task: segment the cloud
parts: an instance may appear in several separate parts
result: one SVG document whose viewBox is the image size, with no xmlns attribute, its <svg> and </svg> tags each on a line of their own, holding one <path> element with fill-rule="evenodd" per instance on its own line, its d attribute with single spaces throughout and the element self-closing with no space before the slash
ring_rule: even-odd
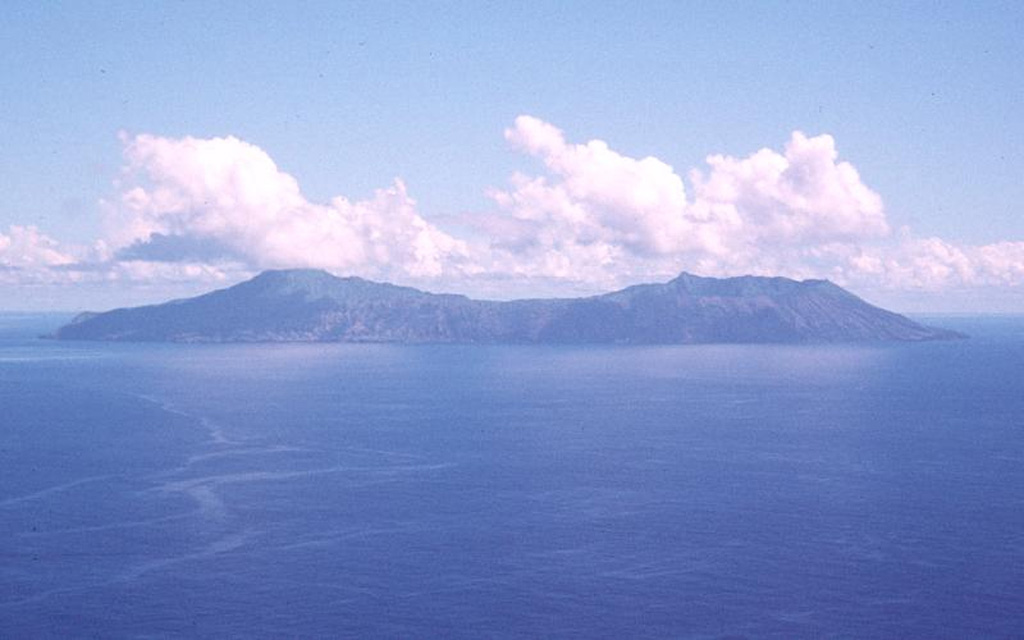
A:
<svg viewBox="0 0 1024 640">
<path fill-rule="evenodd" d="M 401 180 L 375 192 L 371 199 L 354 202 L 339 196 L 324 204 L 307 201 L 294 178 L 281 170 L 262 149 L 233 137 L 205 139 L 190 138 L 174 139 L 142 134 L 125 140 L 125 166 L 118 200 L 106 204 L 110 245 L 119 248 L 119 256 L 142 260 L 213 259 L 234 259 L 257 269 L 273 267 L 319 267 L 383 278 L 436 277 L 456 268 L 467 251 L 463 243 L 422 219 Z"/>
<path fill-rule="evenodd" d="M 0 232 L 0 265 L 10 270 L 23 269 L 37 269 L 57 265 L 74 263 L 75 258 L 61 249 L 57 241 L 42 233 L 34 226 L 25 226 L 11 225 L 6 233 Z"/>
<path fill-rule="evenodd" d="M 751 244 L 770 244 L 798 245 L 820 242 L 861 240 L 886 236 L 889 232 L 881 198 L 861 181 L 859 174 L 852 164 L 839 161 L 833 138 L 827 134 L 809 138 L 799 131 L 793 133 L 782 154 L 769 149 L 763 149 L 743 159 L 719 155 L 708 156 L 710 170 L 706 173 L 696 170 L 690 173 L 695 186 L 694 209 L 704 213 L 704 217 L 729 220 L 734 223 L 733 232 L 739 241 Z"/>
<path fill-rule="evenodd" d="M 237 260 L 241 258 L 216 238 L 200 237 L 185 235 L 168 235 L 152 232 L 146 240 L 138 240 L 116 252 L 115 256 L 118 261 L 184 262 L 189 261 L 212 263 L 228 260 Z"/>
<path fill-rule="evenodd" d="M 1024 283 L 1024 242 L 1007 241 L 973 246 L 890 228 L 882 198 L 866 184 L 853 164 L 841 157 L 833 137 L 794 132 L 779 150 L 763 148 L 743 157 L 710 155 L 704 166 L 681 173 L 657 157 L 630 157 L 601 140 L 573 143 L 555 125 L 524 114 L 504 132 L 510 146 L 540 161 L 535 174 L 515 173 L 503 188 L 490 189 L 490 210 L 446 217 L 459 223 L 450 231 L 422 216 L 401 179 L 358 201 L 339 196 L 325 202 L 308 201 L 295 178 L 280 169 L 262 148 L 235 138 L 171 138 L 152 135 L 123 136 L 124 164 L 113 195 L 100 205 L 106 234 L 89 247 L 63 245 L 32 226 L 13 226 L 0 234 L 0 281 L 40 283 L 210 283 L 237 281 L 263 268 L 320 267 L 339 273 L 492 296 L 577 294 L 670 277 L 682 270 L 713 276 L 749 274 L 830 279 L 855 290 L 942 291 L 975 287 L 1017 287 Z"/>
<path fill-rule="evenodd" d="M 908 230 L 892 234 L 881 196 L 864 183 L 854 165 L 840 157 L 833 137 L 794 132 L 780 151 L 765 148 L 741 158 L 722 155 L 709 155 L 706 166 L 687 173 L 693 194 L 688 194 L 685 180 L 669 165 L 653 157 L 638 159 L 622 155 L 598 139 L 581 144 L 569 143 L 559 128 L 531 116 L 520 116 L 504 135 L 512 146 L 542 160 L 545 172 L 536 176 L 514 174 L 507 189 L 491 191 L 499 213 L 481 216 L 479 223 L 493 238 L 491 270 L 595 282 L 668 275 L 684 269 L 708 275 L 753 274 L 832 279 L 840 283 L 899 289 L 938 290 L 947 287 L 1013 285 L 1024 283 L 1024 243 L 1004 242 L 981 246 L 965 246 L 935 238 L 918 238 Z"/>
<path fill-rule="evenodd" d="M 1024 242 L 1002 242 L 983 245 L 960 245 L 935 237 L 919 238 L 911 235 L 909 229 L 904 229 L 898 242 L 892 245 L 861 247 L 846 247 L 844 255 L 837 256 L 836 264 L 847 266 L 837 279 L 852 284 L 898 290 L 939 291 L 952 288 L 1013 286 L 1024 284 Z"/>
<path fill-rule="evenodd" d="M 628 272 L 677 271 L 680 266 L 719 273 L 760 271 L 792 261 L 794 247 L 882 238 L 889 233 L 881 198 L 863 183 L 853 165 L 839 160 L 833 139 L 826 135 L 810 137 L 795 131 L 782 154 L 765 148 L 743 159 L 717 155 L 707 158 L 708 169 L 689 172 L 694 194 L 689 199 L 683 177 L 664 161 L 651 157 L 637 159 L 618 153 L 600 139 L 573 145 L 555 126 L 529 116 L 520 116 L 504 135 L 513 146 L 541 159 L 547 174 L 539 176 L 513 175 L 509 188 L 490 192 L 501 214 L 483 217 L 481 223 L 491 234 L 500 231 L 492 246 L 500 254 L 496 264 L 515 264 L 521 272 L 587 279 L 603 270 L 616 269 Z"/>
<path fill-rule="evenodd" d="M 570 245 L 618 247 L 639 255 L 659 255 L 703 247 L 702 239 L 694 227 L 703 221 L 694 219 L 687 207 L 684 183 L 670 166 L 652 156 L 637 160 L 612 151 L 604 141 L 596 140 L 583 144 L 567 144 L 561 131 L 549 124 L 528 116 L 520 116 L 505 134 L 506 139 L 514 145 L 542 159 L 550 173 L 549 177 L 529 178 L 519 174 L 512 179 L 512 190 L 492 192 L 492 197 L 507 214 L 527 224 L 523 227 L 540 245 L 564 249 Z"/>
</svg>

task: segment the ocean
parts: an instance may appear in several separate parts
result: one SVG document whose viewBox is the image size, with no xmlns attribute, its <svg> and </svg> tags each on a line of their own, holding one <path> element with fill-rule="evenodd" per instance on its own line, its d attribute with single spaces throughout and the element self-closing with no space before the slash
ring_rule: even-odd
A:
<svg viewBox="0 0 1024 640">
<path fill-rule="evenodd" d="M 0 326 L 0 638 L 324 637 L 395 638 L 984 638 L 1024 637 L 1024 318 L 940 318 L 931 322 L 971 334 L 965 341 L 882 345 L 609 347 L 324 345 L 188 345 L 55 342 L 35 338 L 66 318 L 6 315 Z"/>
</svg>

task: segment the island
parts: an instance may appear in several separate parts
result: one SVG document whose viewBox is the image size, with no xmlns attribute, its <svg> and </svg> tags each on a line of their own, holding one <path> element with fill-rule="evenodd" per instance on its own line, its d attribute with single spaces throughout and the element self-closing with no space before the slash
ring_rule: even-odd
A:
<svg viewBox="0 0 1024 640">
<path fill-rule="evenodd" d="M 187 299 L 99 313 L 82 313 L 51 336 L 63 340 L 193 342 L 320 342 L 568 344 L 820 343 L 942 340 L 965 337 L 961 333 L 927 326 L 870 304 L 829 281 L 747 276 L 719 279 L 683 273 L 669 282 L 637 285 L 607 294 L 578 298 L 528 299 L 507 301 L 477 300 L 462 295 L 429 293 L 417 289 L 351 277 L 337 277 L 320 269 L 269 270 L 235 286 Z"/>
</svg>

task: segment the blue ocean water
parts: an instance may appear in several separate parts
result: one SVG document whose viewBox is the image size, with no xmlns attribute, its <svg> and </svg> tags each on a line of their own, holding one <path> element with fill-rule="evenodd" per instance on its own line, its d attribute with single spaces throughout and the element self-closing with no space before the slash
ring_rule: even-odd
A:
<svg viewBox="0 0 1024 640">
<path fill-rule="evenodd" d="M 972 638 L 1024 636 L 1024 318 L 941 319 L 937 323 L 973 334 L 963 342 L 876 346 L 499 347 L 347 345 L 136 345 L 52 342 L 34 338 L 63 318 L 5 315 L 0 329 L 0 637 L 359 637 Z"/>
</svg>

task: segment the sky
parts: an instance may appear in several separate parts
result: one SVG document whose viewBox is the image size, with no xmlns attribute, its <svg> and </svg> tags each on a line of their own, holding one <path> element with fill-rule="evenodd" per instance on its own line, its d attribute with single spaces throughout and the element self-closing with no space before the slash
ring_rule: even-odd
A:
<svg viewBox="0 0 1024 640">
<path fill-rule="evenodd" d="M 395 3 L 33 2 L 5 2 L 0 44 L 0 310 L 99 310 L 187 296 L 230 285 L 269 268 L 305 267 L 486 298 L 585 295 L 689 273 L 718 277 L 747 274 L 830 279 L 870 301 L 901 312 L 1024 312 L 1024 37 L 1024 4 L 1017 2 L 642 2 Z"/>
</svg>

